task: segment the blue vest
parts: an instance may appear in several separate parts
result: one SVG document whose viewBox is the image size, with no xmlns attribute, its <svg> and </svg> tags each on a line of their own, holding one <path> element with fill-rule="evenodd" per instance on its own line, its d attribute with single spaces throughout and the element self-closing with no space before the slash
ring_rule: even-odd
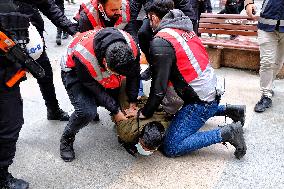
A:
<svg viewBox="0 0 284 189">
<path fill-rule="evenodd" d="M 258 24 L 258 28 L 265 31 L 270 32 L 271 32 L 278 28 L 275 27 L 278 25 L 279 25 L 279 32 L 284 32 L 284 0 L 265 0 L 263 1 L 262 10 L 260 14 L 260 18 Z"/>
</svg>

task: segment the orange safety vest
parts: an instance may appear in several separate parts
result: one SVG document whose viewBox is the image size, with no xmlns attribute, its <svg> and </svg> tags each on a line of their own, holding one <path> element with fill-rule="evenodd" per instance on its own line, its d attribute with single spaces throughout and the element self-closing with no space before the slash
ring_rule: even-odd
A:
<svg viewBox="0 0 284 189">
<path fill-rule="evenodd" d="M 76 13 L 75 19 L 78 20 L 80 19 L 80 12 L 83 11 L 84 11 L 93 27 L 105 27 L 103 23 L 103 22 L 100 21 L 99 17 L 99 13 L 98 4 L 97 0 L 90 0 L 90 2 L 86 3 L 82 3 L 81 8 L 77 14 Z M 129 1 L 127 0 L 122 0 L 122 15 L 117 21 L 114 26 L 115 28 L 122 29 L 129 23 L 130 19 L 130 8 Z"/>
<path fill-rule="evenodd" d="M 120 87 L 122 76 L 118 76 L 105 69 L 104 67 L 101 67 L 96 57 L 94 49 L 94 38 L 96 34 L 101 29 L 94 29 L 80 34 L 75 37 L 68 47 L 66 61 L 64 67 L 71 69 L 75 67 L 75 63 L 72 58 L 74 56 L 80 60 L 86 67 L 93 78 L 97 81 L 105 88 L 113 89 Z M 128 44 L 132 50 L 134 57 L 138 57 L 138 48 L 133 38 L 128 33 L 121 30 L 117 30 L 121 32 Z"/>
<path fill-rule="evenodd" d="M 187 83 L 191 83 L 195 79 L 199 77 L 206 68 L 209 63 L 208 55 L 205 48 L 200 40 L 193 31 L 189 32 L 183 30 L 168 28 L 166 28 L 159 31 L 154 37 L 159 37 L 164 39 L 168 41 L 173 47 L 175 51 L 176 59 L 176 63 L 179 71 Z"/>
</svg>

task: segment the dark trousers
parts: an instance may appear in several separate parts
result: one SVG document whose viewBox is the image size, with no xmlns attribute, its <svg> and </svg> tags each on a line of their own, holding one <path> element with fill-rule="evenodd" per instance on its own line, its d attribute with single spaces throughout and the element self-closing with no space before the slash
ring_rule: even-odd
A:
<svg viewBox="0 0 284 189">
<path fill-rule="evenodd" d="M 55 0 L 55 3 L 60 9 L 64 14 L 64 0 Z M 57 33 L 60 34 L 62 33 L 62 29 L 58 27 L 57 28 Z"/>
<path fill-rule="evenodd" d="M 23 105 L 19 86 L 15 86 L 12 90 L 5 90 L 4 85 L 2 81 L 1 75 L 3 72 L 3 70 L 0 70 L 0 77 L 1 81 L 0 82 L 0 167 L 6 167 L 12 164 L 15 155 L 16 149 L 16 143 L 18 139 L 20 131 L 24 122 L 23 115 Z"/>
<path fill-rule="evenodd" d="M 45 72 L 45 77 L 38 79 L 37 80 L 38 83 L 44 100 L 45 100 L 45 104 L 47 108 L 48 109 L 52 111 L 57 111 L 55 110 L 59 109 L 58 100 L 56 99 L 56 95 L 54 86 L 53 81 L 53 74 L 51 64 L 49 59 L 47 56 L 46 52 L 44 51 L 43 53 L 37 61 L 44 70 Z"/>
<path fill-rule="evenodd" d="M 71 77 L 69 73 L 63 72 L 62 71 L 61 77 L 62 75 L 62 80 L 70 100 L 75 110 L 71 115 L 71 116 L 67 125 L 64 132 L 65 134 L 74 135 L 82 128 L 92 121 L 95 117 L 97 113 L 97 106 L 96 101 L 93 94 L 85 87 L 80 83 L 76 82 L 72 84 L 68 84 L 69 80 L 73 78 Z"/>
</svg>

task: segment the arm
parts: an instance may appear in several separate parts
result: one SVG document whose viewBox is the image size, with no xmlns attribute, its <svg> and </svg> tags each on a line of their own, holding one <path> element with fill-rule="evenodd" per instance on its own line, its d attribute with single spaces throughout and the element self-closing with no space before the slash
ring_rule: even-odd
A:
<svg viewBox="0 0 284 189">
<path fill-rule="evenodd" d="M 138 93 L 139 89 L 140 71 L 139 58 L 139 54 L 134 63 L 135 65 L 135 66 L 133 70 L 133 75 L 131 76 L 126 78 L 126 91 L 129 101 L 129 103 L 136 103 L 137 101 Z"/>
<path fill-rule="evenodd" d="M 254 4 L 254 0 L 245 0 L 245 4 L 244 2 L 246 12 L 249 17 L 253 18 L 256 16 L 254 16 L 256 8 Z"/>
<path fill-rule="evenodd" d="M 155 111 L 161 103 L 166 93 L 168 83 L 170 75 L 172 64 L 175 58 L 174 54 L 175 54 L 173 49 L 170 44 L 166 41 L 162 39 L 158 38 L 156 38 L 151 42 L 150 49 L 150 58 L 152 63 L 151 67 L 152 75 L 152 81 L 150 90 L 150 94 L 148 100 L 146 104 L 143 108 L 141 114 L 146 117 L 151 117 Z"/>
<path fill-rule="evenodd" d="M 47 0 L 43 1 L 39 1 L 35 3 L 38 9 L 46 16 L 52 21 L 52 23 L 66 31 L 71 35 L 74 35 L 77 31 L 77 24 L 73 23 L 69 20 L 55 3 L 53 0 Z"/>
<path fill-rule="evenodd" d="M 114 98 L 110 96 L 100 84 L 94 79 L 92 77 L 89 73 L 86 67 L 75 57 L 72 59 L 74 59 L 76 66 L 76 71 L 78 78 L 83 85 L 88 89 L 89 89 L 91 93 L 92 93 L 98 104 L 103 106 L 112 113 L 115 114 L 117 114 L 120 110 L 119 104 L 116 102 Z"/>
</svg>

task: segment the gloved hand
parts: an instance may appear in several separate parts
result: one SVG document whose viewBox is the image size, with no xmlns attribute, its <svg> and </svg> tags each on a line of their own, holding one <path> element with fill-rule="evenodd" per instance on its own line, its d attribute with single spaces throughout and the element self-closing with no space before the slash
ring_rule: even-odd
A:
<svg viewBox="0 0 284 189">
<path fill-rule="evenodd" d="M 67 33 L 73 36 L 78 32 L 79 32 L 79 27 L 78 23 L 72 23 L 72 25 L 68 27 Z"/>
</svg>

